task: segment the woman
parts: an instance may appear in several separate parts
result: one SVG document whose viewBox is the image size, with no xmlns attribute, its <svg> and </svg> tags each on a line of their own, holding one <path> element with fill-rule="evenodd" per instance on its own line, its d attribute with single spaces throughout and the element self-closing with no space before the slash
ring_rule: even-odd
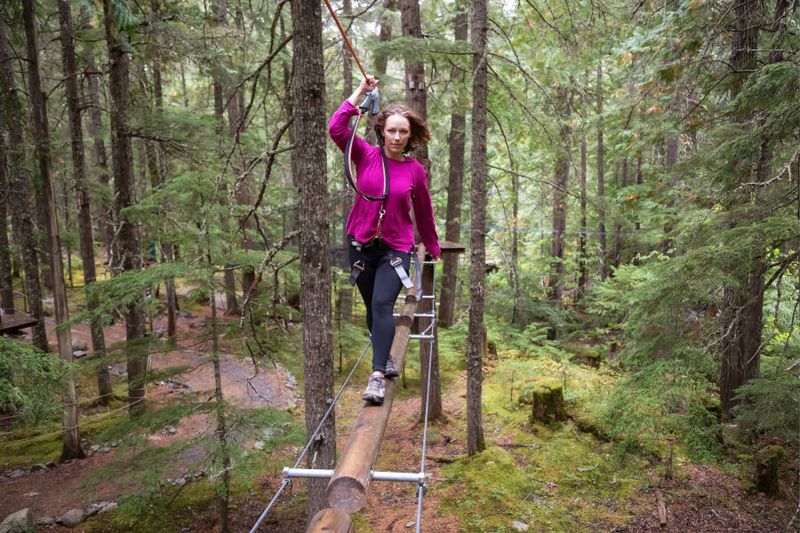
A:
<svg viewBox="0 0 800 533">
<path fill-rule="evenodd" d="M 405 106 L 395 104 L 386 108 L 375 117 L 374 126 L 379 145 L 372 146 L 357 136 L 353 139 L 350 154 L 357 178 L 357 187 L 363 194 L 357 194 L 345 228 L 351 240 L 349 255 L 355 280 L 367 309 L 367 324 L 372 336 L 373 353 L 372 372 L 363 399 L 374 404 L 383 404 L 386 378 L 395 378 L 399 373 L 389 352 L 394 336 L 393 307 L 403 284 L 407 283 L 411 252 L 414 246 L 414 223 L 409 212 L 413 205 L 417 228 L 427 251 L 437 260 L 441 253 L 425 171 L 420 163 L 407 155 L 415 146 L 430 139 L 430 133 L 423 119 Z M 363 96 L 377 86 L 377 80 L 369 75 L 331 117 L 329 128 L 331 139 L 344 151 L 350 134 L 349 119 L 360 112 L 355 106 Z M 384 165 L 388 168 L 388 191 L 384 190 L 386 184 Z"/>
</svg>

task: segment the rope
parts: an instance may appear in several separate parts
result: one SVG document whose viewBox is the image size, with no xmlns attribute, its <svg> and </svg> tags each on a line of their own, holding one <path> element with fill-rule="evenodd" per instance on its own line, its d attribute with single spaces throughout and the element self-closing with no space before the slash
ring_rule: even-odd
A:
<svg viewBox="0 0 800 533">
<path fill-rule="evenodd" d="M 423 435 L 420 472 L 423 474 L 423 481 L 417 487 L 418 499 L 416 526 L 416 533 L 421 533 L 422 508 L 423 496 L 425 491 L 424 478 L 426 458 L 429 411 L 432 364 L 433 348 L 435 340 L 435 325 L 436 321 L 435 316 L 436 312 L 435 289 L 434 285 L 433 295 L 435 299 L 431 300 L 432 308 L 432 313 L 434 316 L 431 320 L 430 329 L 433 336 L 429 343 L 428 361 L 424 418 Z M 420 295 L 422 293 L 420 288 Z M 435 267 L 433 272 L 435 273 Z"/>
<path fill-rule="evenodd" d="M 371 344 L 371 338 L 365 346 L 356 362 L 348 375 L 344 381 L 329 407 L 294 464 L 293 468 L 297 468 L 309 450 L 312 444 L 315 440 L 325 422 L 335 407 Z M 250 530 L 250 533 L 255 533 L 284 489 L 291 483 L 291 479 L 285 478 L 274 496 L 261 514 L 256 522 Z"/>
<path fill-rule="evenodd" d="M 145 400 L 145 398 L 141 398 L 131 403 L 127 403 L 121 407 L 105 413 L 91 420 L 80 423 L 74 427 L 66 428 L 56 431 L 16 440 L 4 441 L 4 444 L 16 444 L 39 439 L 45 437 L 58 435 L 67 431 L 71 431 L 96 422 L 109 416 L 115 413 Z"/>
<path fill-rule="evenodd" d="M 328 0 L 324 0 L 327 7 L 336 25 L 342 36 L 344 41 L 357 65 L 362 74 L 365 81 L 368 77 L 357 55 L 354 50 L 350 41 L 333 8 Z"/>
</svg>

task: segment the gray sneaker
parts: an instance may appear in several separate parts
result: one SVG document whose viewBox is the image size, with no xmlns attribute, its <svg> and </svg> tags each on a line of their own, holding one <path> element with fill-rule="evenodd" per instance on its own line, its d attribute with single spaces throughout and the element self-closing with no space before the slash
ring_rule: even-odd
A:
<svg viewBox="0 0 800 533">
<path fill-rule="evenodd" d="M 385 366 L 384 376 L 387 378 L 394 378 L 399 376 L 399 372 L 393 359 L 390 354 L 387 360 Z"/>
<path fill-rule="evenodd" d="M 385 392 L 385 378 L 378 376 L 370 376 L 367 387 L 363 395 L 363 399 L 373 404 L 380 405 L 383 403 Z"/>
</svg>

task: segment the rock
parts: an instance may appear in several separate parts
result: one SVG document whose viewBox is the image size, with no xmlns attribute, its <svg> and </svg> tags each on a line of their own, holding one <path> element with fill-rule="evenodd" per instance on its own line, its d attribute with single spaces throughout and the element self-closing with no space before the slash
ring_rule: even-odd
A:
<svg viewBox="0 0 800 533">
<path fill-rule="evenodd" d="M 405 524 L 406 529 L 407 528 L 411 528 L 415 527 L 416 523 L 416 521 L 410 521 Z"/>
<path fill-rule="evenodd" d="M 206 323 L 203 321 L 198 321 L 190 323 L 189 327 L 192 329 L 201 329 L 206 327 Z"/>
<path fill-rule="evenodd" d="M 163 338 L 165 335 L 167 330 L 166 327 L 161 327 L 154 329 L 151 334 L 151 337 L 156 338 Z"/>
<path fill-rule="evenodd" d="M 54 468 L 57 466 L 55 462 L 51 460 L 44 464 L 48 468 Z"/>
<path fill-rule="evenodd" d="M 98 451 L 101 453 L 109 453 L 111 450 L 112 449 L 108 446 L 102 446 Z"/>
<path fill-rule="evenodd" d="M 83 350 L 77 350 L 73 351 L 73 357 L 76 358 L 81 358 L 87 355 L 87 352 Z"/>
<path fill-rule="evenodd" d="M 111 448 L 117 448 L 119 445 L 119 443 L 115 441 L 113 441 L 109 444 Z"/>
<path fill-rule="evenodd" d="M 174 426 L 168 425 L 164 427 L 164 433 L 169 435 L 173 435 L 177 433 L 177 429 Z"/>
<path fill-rule="evenodd" d="M 0 533 L 25 533 L 33 529 L 33 521 L 31 512 L 27 507 L 8 516 L 0 524 Z"/>
<path fill-rule="evenodd" d="M 31 466 L 31 472 L 36 471 L 45 470 L 48 468 L 46 464 L 38 463 Z"/>
<path fill-rule="evenodd" d="M 9 479 L 18 479 L 26 476 L 27 473 L 24 470 L 18 469 L 9 473 L 8 476 Z"/>
<path fill-rule="evenodd" d="M 113 504 L 115 507 L 117 502 L 101 501 L 92 503 L 85 511 L 87 516 L 92 516 L 99 513 L 106 512 L 108 507 Z"/>
<path fill-rule="evenodd" d="M 32 491 L 24 494 L 25 497 L 35 497 L 40 495 L 40 492 Z"/>
<path fill-rule="evenodd" d="M 262 433 L 265 439 L 273 439 L 274 437 L 275 432 L 274 428 L 270 427 L 268 427 L 264 429 Z"/>
<path fill-rule="evenodd" d="M 79 350 L 84 351 L 88 350 L 88 344 L 85 340 L 73 338 L 72 343 L 73 350 Z"/>
<path fill-rule="evenodd" d="M 511 525 L 512 529 L 516 531 L 528 531 L 529 527 L 530 526 L 526 523 L 521 522 L 517 521 L 513 521 Z"/>
<path fill-rule="evenodd" d="M 262 450 L 265 448 L 265 444 L 263 441 L 259 440 L 256 440 L 253 445 L 254 449 L 261 451 Z"/>
<path fill-rule="evenodd" d="M 51 526 L 55 525 L 55 519 L 51 517 L 47 516 L 40 518 L 36 520 L 36 524 L 42 526 Z"/>
<path fill-rule="evenodd" d="M 96 444 L 94 445 L 92 445 L 89 450 L 91 452 L 97 452 L 100 450 L 101 446 Z"/>
<path fill-rule="evenodd" d="M 113 501 L 109 502 L 106 503 L 108 504 L 104 506 L 99 512 L 99 513 L 103 513 L 108 512 L 115 510 L 118 506 L 117 502 Z"/>
<path fill-rule="evenodd" d="M 183 311 L 177 311 L 176 314 L 177 317 L 183 319 L 191 319 L 195 317 L 192 313 Z"/>
<path fill-rule="evenodd" d="M 72 509 L 60 517 L 57 522 L 65 527 L 70 528 L 74 527 L 82 523 L 86 519 L 86 515 L 83 509 Z"/>
</svg>

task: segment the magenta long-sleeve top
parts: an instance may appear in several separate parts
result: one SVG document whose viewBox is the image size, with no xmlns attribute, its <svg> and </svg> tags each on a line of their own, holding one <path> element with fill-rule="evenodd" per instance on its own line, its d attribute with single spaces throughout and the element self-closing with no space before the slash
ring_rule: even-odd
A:
<svg viewBox="0 0 800 533">
<path fill-rule="evenodd" d="M 439 257 L 441 253 L 437 235 L 431 199 L 423 166 L 415 158 L 407 157 L 402 161 L 387 158 L 390 177 L 389 193 L 384 203 L 385 214 L 381 230 L 381 237 L 390 248 L 408 253 L 414 246 L 414 228 L 410 210 L 412 206 L 420 236 L 428 252 L 434 257 Z M 352 161 L 356 171 L 358 189 L 367 195 L 379 197 L 383 194 L 384 180 L 380 147 L 371 145 L 356 135 L 352 148 Z M 356 194 L 347 222 L 346 232 L 360 242 L 366 242 L 377 235 L 380 201 L 369 201 Z M 342 151 L 350 134 L 349 119 L 359 112 L 349 101 L 345 100 L 329 121 L 329 135 Z"/>
</svg>

